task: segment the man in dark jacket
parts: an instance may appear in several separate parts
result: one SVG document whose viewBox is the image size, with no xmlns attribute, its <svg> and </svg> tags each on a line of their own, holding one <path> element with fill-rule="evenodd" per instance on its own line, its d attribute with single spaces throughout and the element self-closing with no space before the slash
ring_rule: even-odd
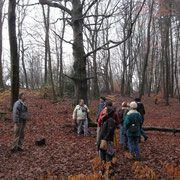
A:
<svg viewBox="0 0 180 180">
<path fill-rule="evenodd" d="M 26 97 L 25 93 L 21 93 L 19 96 L 19 100 L 15 102 L 15 103 L 13 107 L 13 114 L 14 130 L 14 145 L 13 149 L 11 149 L 12 152 L 23 151 L 22 147 L 24 138 L 24 131 L 26 124 L 26 122 L 28 118 L 28 114 L 27 105 L 25 101 L 26 101 Z"/>
<path fill-rule="evenodd" d="M 97 113 L 98 115 L 96 120 L 98 123 L 98 120 L 102 111 L 105 106 L 106 102 L 105 103 L 106 99 L 106 98 L 102 96 L 101 96 L 99 101 L 100 101 L 99 105 L 98 106 Z M 100 128 L 97 124 L 97 142 L 99 138 L 99 134 Z"/>
<path fill-rule="evenodd" d="M 98 104 L 97 114 L 98 112 L 97 121 L 99 117 L 102 110 L 105 105 L 106 98 L 102 96 L 101 95 L 99 102 L 100 100 L 99 106 Z"/>
<path fill-rule="evenodd" d="M 137 103 L 137 111 L 141 114 L 142 118 L 142 126 L 144 121 L 145 109 L 143 103 L 142 103 L 140 98 L 135 98 L 135 102 Z M 147 135 L 141 127 L 141 134 L 144 138 L 145 142 L 148 138 L 148 136 Z"/>
</svg>

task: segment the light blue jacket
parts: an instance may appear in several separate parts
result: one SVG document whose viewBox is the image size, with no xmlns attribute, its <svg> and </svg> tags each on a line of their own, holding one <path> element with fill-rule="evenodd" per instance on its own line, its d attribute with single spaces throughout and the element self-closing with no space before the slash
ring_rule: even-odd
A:
<svg viewBox="0 0 180 180">
<path fill-rule="evenodd" d="M 135 110 L 130 110 L 127 114 L 125 120 L 125 125 L 126 135 L 129 136 L 140 136 L 141 128 L 142 121 L 142 117 L 141 117 L 140 113 Z M 135 133 L 130 132 L 129 127 L 133 122 L 138 129 L 139 130 Z"/>
</svg>

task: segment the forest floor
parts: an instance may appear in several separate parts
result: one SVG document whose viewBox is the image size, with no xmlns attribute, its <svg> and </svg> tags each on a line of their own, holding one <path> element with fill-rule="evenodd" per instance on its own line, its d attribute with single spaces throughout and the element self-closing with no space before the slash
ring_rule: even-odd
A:
<svg viewBox="0 0 180 180">
<path fill-rule="evenodd" d="M 92 160 L 98 156 L 96 142 L 96 128 L 90 128 L 91 135 L 87 137 L 77 137 L 72 126 L 73 122 L 72 117 L 73 108 L 71 99 L 59 99 L 58 103 L 53 103 L 51 99 L 43 99 L 36 91 L 27 92 L 27 101 L 29 109 L 29 118 L 26 129 L 24 144 L 24 152 L 18 153 L 11 153 L 10 150 L 12 148 L 13 132 L 13 124 L 12 120 L 0 121 L 0 179 L 43 179 L 44 174 L 49 174 L 49 179 L 59 177 L 59 179 L 68 179 L 69 176 L 74 176 L 80 174 L 89 175 L 93 173 L 92 166 Z M 148 133 L 149 139 L 145 142 L 140 143 L 140 147 L 143 161 L 135 162 L 127 158 L 127 153 L 123 151 L 120 145 L 116 154 L 115 179 L 164 179 L 162 180 L 180 179 L 180 133 L 177 133 L 176 136 L 172 133 L 152 131 Z M 144 126 L 157 126 L 175 128 L 180 128 L 180 102 L 176 99 L 170 99 L 170 106 L 165 106 L 162 100 L 158 105 L 154 105 L 154 98 L 144 97 L 142 102 L 144 103 L 146 111 Z M 0 111 L 7 111 L 10 103 L 10 99 L 9 92 L 0 93 Z M 135 96 L 128 98 L 123 98 L 118 95 L 111 95 L 107 97 L 113 101 L 118 110 L 123 100 L 132 101 Z M 90 116 L 94 121 L 96 118 L 96 110 L 98 105 L 98 101 L 90 101 L 89 106 L 92 111 Z M 46 145 L 41 147 L 35 146 L 35 141 L 40 136 L 46 137 Z M 12 119 L 12 114 L 8 114 L 8 118 Z"/>
</svg>

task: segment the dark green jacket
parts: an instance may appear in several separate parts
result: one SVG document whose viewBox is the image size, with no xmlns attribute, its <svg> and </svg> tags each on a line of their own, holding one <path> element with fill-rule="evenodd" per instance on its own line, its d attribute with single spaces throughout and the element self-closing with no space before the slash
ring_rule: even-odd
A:
<svg viewBox="0 0 180 180">
<path fill-rule="evenodd" d="M 130 110 L 127 114 L 125 119 L 125 123 L 126 135 L 129 136 L 140 136 L 141 128 L 142 121 L 142 117 L 141 117 L 140 113 L 135 110 Z M 130 127 L 133 123 L 137 128 L 137 132 L 133 133 L 131 132 Z"/>
</svg>

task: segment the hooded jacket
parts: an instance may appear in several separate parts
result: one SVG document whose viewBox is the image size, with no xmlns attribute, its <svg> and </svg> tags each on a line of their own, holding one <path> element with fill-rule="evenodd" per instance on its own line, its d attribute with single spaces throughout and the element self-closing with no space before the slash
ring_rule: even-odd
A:
<svg viewBox="0 0 180 180">
<path fill-rule="evenodd" d="M 142 121 L 142 117 L 138 111 L 134 110 L 130 110 L 127 114 L 125 119 L 125 123 L 126 135 L 129 136 L 140 136 L 141 127 Z M 136 133 L 134 133 L 130 132 L 129 128 L 131 124 L 135 124 L 135 125 L 137 128 L 138 129 Z"/>
<path fill-rule="evenodd" d="M 112 141 L 113 143 L 114 137 L 115 123 L 113 117 L 115 110 L 115 108 L 113 107 L 108 107 L 108 115 L 103 118 L 102 124 L 101 126 L 99 139 L 98 144 L 98 148 L 100 145 L 101 140 Z"/>
</svg>

